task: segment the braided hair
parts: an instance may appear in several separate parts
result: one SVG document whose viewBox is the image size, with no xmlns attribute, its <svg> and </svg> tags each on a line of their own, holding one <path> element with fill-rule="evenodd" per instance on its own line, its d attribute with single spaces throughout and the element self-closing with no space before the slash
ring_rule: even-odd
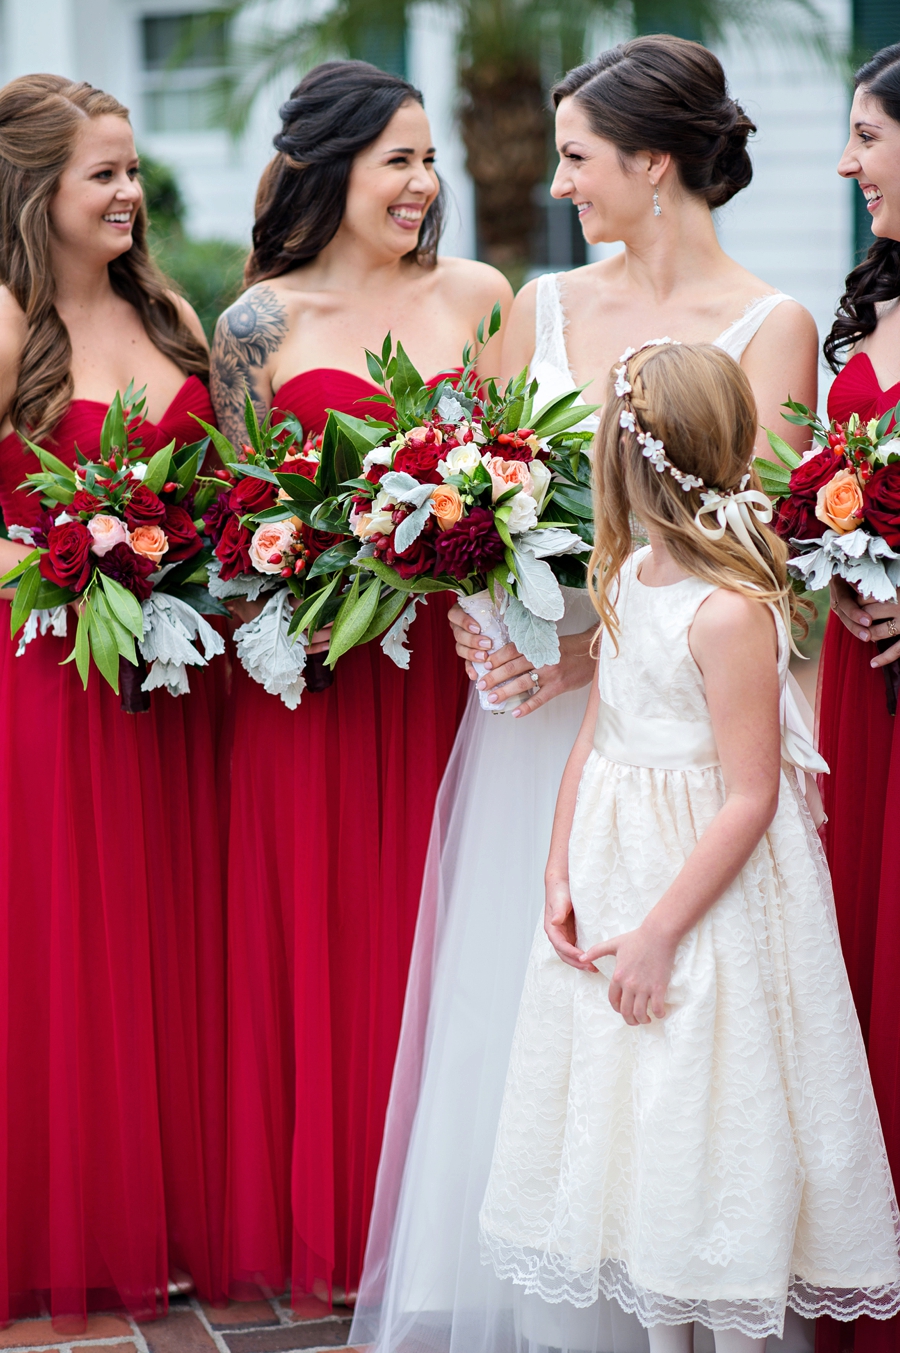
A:
<svg viewBox="0 0 900 1353">
<path fill-rule="evenodd" d="M 875 330 L 877 322 L 876 303 L 900 298 L 900 241 L 880 237 L 872 244 L 865 258 L 848 275 L 833 325 L 823 345 L 825 357 L 833 371 L 839 371 L 843 358 L 839 355 Z M 882 49 L 855 73 L 855 87 L 864 91 L 878 102 L 889 117 L 900 124 L 900 43 Z"/>
</svg>

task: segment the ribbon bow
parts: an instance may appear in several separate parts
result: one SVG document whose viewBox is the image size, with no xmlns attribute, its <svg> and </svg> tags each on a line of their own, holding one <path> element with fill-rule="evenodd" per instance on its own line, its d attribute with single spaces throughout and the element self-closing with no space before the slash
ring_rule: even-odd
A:
<svg viewBox="0 0 900 1353">
<path fill-rule="evenodd" d="M 744 546 L 753 553 L 759 554 L 752 535 L 758 535 L 756 523 L 766 524 L 771 521 L 773 514 L 772 503 L 764 493 L 758 490 L 744 490 L 740 491 L 722 494 L 715 490 L 706 492 L 702 496 L 702 504 L 695 516 L 695 524 L 712 540 L 721 540 L 728 525 Z M 715 514 L 718 525 L 713 526 L 702 519 L 708 514 Z"/>
</svg>

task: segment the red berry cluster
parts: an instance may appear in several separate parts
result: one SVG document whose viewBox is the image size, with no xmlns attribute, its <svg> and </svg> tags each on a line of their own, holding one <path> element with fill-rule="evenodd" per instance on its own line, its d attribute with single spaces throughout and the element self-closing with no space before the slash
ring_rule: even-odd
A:
<svg viewBox="0 0 900 1353">
<path fill-rule="evenodd" d="M 867 458 L 870 449 L 867 443 L 863 441 L 851 446 L 848 441 L 846 425 L 839 425 L 837 429 L 828 434 L 827 445 L 837 455 L 843 454 L 864 483 L 871 477 L 873 470 Z"/>
<path fill-rule="evenodd" d="M 268 563 L 273 564 L 285 563 L 279 575 L 285 580 L 293 577 L 302 578 L 306 572 L 310 562 L 308 549 L 304 542 L 298 538 L 290 552 L 283 555 L 279 552 L 274 553 L 268 557 Z"/>
</svg>

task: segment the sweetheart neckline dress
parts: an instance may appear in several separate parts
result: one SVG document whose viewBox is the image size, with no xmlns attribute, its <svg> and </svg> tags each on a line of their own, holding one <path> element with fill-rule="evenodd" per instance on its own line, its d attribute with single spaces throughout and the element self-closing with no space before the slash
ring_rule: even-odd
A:
<svg viewBox="0 0 900 1353">
<path fill-rule="evenodd" d="M 72 664 L 61 666 L 73 639 L 38 635 L 18 658 L 9 634 L 9 601 L 0 602 L 0 714 L 3 742 L 0 789 L 0 1320 L 49 1311 L 57 1327 L 76 1333 L 90 1309 L 121 1307 L 143 1320 L 166 1312 L 168 1277 L 188 1271 L 205 1300 L 222 1298 L 220 1249 L 224 1204 L 224 916 L 217 800 L 227 669 L 221 660 L 191 674 L 191 695 L 176 698 L 157 690 L 148 713 L 125 715 L 114 692 L 92 670 L 86 693 Z M 206 387 L 194 375 L 186 380 L 158 423 L 143 423 L 144 449 L 150 454 L 171 440 L 196 441 L 194 412 L 213 420 Z M 0 442 L 0 504 L 6 524 L 32 525 L 40 510 L 38 497 L 17 490 L 35 460 L 13 432 Z M 56 456 L 73 463 L 75 446 L 96 455 L 106 405 L 75 399 L 59 422 L 49 443 Z"/>
<path fill-rule="evenodd" d="M 453 596 L 434 593 L 409 629 L 410 667 L 404 672 L 382 653 L 377 641 L 352 650 L 337 663 L 333 684 L 323 692 L 306 692 L 294 712 L 236 667 L 234 677 L 233 786 L 229 809 L 229 1012 L 228 1193 L 225 1259 L 227 1289 L 236 1299 L 253 1299 L 261 1292 L 355 1291 L 361 1268 L 434 801 L 464 705 L 467 682 L 446 618 Z M 378 390 L 357 375 L 325 368 L 303 373 L 280 386 L 274 407 L 295 414 L 308 434 L 322 431 L 329 407 L 359 416 L 378 409 L 363 397 Z"/>
<path fill-rule="evenodd" d="M 578 1349 L 582 1319 L 546 1327 L 546 1312 L 525 1297 L 530 1333 L 522 1331 L 523 1300 L 480 1263 L 478 1214 L 489 1170 L 514 1026 L 537 918 L 543 909 L 543 876 L 560 778 L 583 718 L 589 693 L 587 688 L 563 694 L 523 720 L 483 713 L 473 689 L 437 801 L 363 1277 L 350 1337 L 353 1344 L 373 1343 L 378 1353 L 531 1353 L 545 1345 Z M 575 387 L 566 349 L 566 318 L 558 273 L 537 279 L 535 349 L 529 370 L 539 383 L 536 407 Z M 718 339 L 737 359 L 784 294 L 774 293 L 752 302 Z M 646 1353 L 646 1336 L 635 1320 L 608 1306 L 603 1318 L 616 1353 Z M 598 622 L 586 591 L 562 588 L 567 603 L 560 634 L 580 633 Z M 599 420 L 590 414 L 582 426 L 593 429 Z"/>
</svg>

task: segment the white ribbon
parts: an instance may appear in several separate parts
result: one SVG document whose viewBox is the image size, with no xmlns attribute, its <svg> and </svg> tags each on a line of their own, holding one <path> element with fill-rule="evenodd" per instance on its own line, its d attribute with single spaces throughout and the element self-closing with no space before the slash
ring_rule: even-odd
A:
<svg viewBox="0 0 900 1353">
<path fill-rule="evenodd" d="M 767 524 L 772 520 L 773 506 L 766 494 L 758 490 L 746 490 L 724 494 L 711 490 L 702 495 L 702 505 L 695 516 L 695 524 L 713 541 L 721 540 L 728 525 L 746 549 L 762 557 L 753 539 L 753 535 L 758 535 L 756 523 Z M 719 526 L 713 526 L 703 520 L 704 516 L 714 513 Z"/>
</svg>

